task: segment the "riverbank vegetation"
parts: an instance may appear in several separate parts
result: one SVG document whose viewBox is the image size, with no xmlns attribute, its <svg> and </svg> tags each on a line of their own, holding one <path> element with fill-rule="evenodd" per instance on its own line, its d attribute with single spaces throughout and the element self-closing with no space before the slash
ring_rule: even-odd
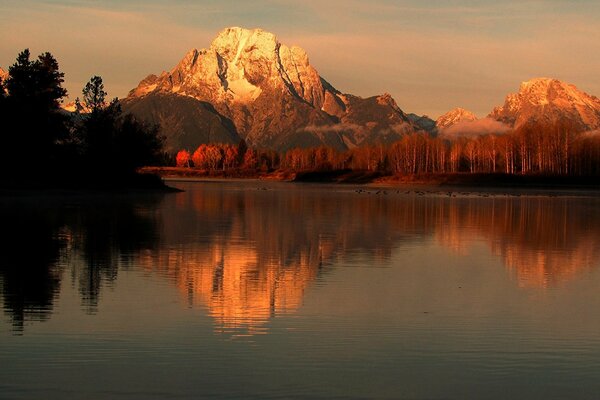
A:
<svg viewBox="0 0 600 400">
<path fill-rule="evenodd" d="M 559 183 L 596 184 L 600 175 L 600 135 L 593 133 L 579 133 L 571 127 L 565 125 L 546 130 L 523 129 L 500 135 L 490 135 L 452 138 L 431 136 L 423 133 L 411 134 L 390 145 L 374 145 L 339 151 L 329 147 L 294 149 L 284 152 L 250 149 L 243 141 L 237 146 L 226 144 L 204 144 L 192 151 L 180 150 L 175 157 L 175 168 L 158 172 L 167 175 L 241 177 L 280 177 L 299 180 L 349 181 L 428 182 L 469 182 L 475 184 L 487 181 L 500 184 Z"/>
</svg>

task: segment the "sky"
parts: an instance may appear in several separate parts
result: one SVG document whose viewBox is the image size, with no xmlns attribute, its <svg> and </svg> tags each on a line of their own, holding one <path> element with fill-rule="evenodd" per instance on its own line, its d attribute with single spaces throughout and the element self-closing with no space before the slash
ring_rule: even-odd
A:
<svg viewBox="0 0 600 400">
<path fill-rule="evenodd" d="M 520 83 L 535 77 L 553 77 L 573 84 L 589 94 L 600 96 L 600 1 L 596 0 L 430 0 L 306 0 L 298 1 L 276 0 L 166 0 L 0 0 L 0 67 L 7 69 L 22 49 L 29 48 L 34 56 L 48 50 L 56 57 L 65 76 L 65 85 L 72 99 L 81 95 L 81 89 L 93 74 L 102 76 L 110 97 L 123 97 L 147 75 L 172 69 L 191 48 L 207 48 L 218 32 L 227 27 L 261 28 L 274 33 L 283 44 L 303 47 L 317 71 L 340 91 L 365 97 L 389 92 L 404 111 L 436 117 L 455 107 L 463 107 L 483 118 L 496 106 L 502 104 L 506 95 L 517 91 Z"/>
</svg>

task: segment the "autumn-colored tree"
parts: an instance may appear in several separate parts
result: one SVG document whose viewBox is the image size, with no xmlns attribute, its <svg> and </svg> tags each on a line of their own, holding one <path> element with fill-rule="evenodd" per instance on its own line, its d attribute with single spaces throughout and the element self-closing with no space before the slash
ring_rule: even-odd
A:
<svg viewBox="0 0 600 400">
<path fill-rule="evenodd" d="M 208 169 L 212 170 L 214 171 L 220 167 L 223 160 L 223 153 L 220 145 L 207 145 L 205 151 L 205 158 Z"/>
<path fill-rule="evenodd" d="M 190 153 L 186 150 L 182 150 L 177 153 L 176 158 L 176 165 L 179 167 L 190 167 L 190 162 L 191 158 Z"/>
<path fill-rule="evenodd" d="M 544 130 L 536 131 L 528 127 L 501 135 L 484 135 L 476 137 L 436 138 L 422 133 L 408 134 L 398 141 L 389 145 L 379 144 L 354 148 L 343 152 L 324 146 L 313 148 L 293 148 L 283 154 L 270 150 L 247 149 L 242 141 L 239 146 L 210 144 L 200 146 L 191 157 L 196 168 L 215 170 L 219 168 L 226 170 L 242 166 L 249 169 L 273 170 L 279 168 L 287 168 L 295 171 L 341 169 L 365 170 L 406 175 L 414 174 L 455 172 L 526 174 L 534 173 L 569 174 L 574 175 L 597 174 L 600 167 L 600 139 L 597 134 L 583 135 L 564 123 L 552 133 Z"/>
<path fill-rule="evenodd" d="M 238 167 L 238 147 L 231 145 L 225 145 L 224 150 L 223 165 L 223 169 L 230 169 Z"/>
<path fill-rule="evenodd" d="M 245 154 L 244 159 L 244 167 L 249 169 L 253 169 L 257 168 L 258 164 L 258 157 L 256 151 L 253 149 L 248 149 Z"/>
<path fill-rule="evenodd" d="M 195 168 L 200 169 L 205 169 L 206 167 L 206 163 L 205 150 L 207 146 L 208 145 L 202 144 L 193 152 L 192 156 L 192 160 Z"/>
<path fill-rule="evenodd" d="M 305 169 L 302 160 L 302 152 L 300 148 L 295 148 L 286 152 L 284 159 L 284 166 L 293 170 L 298 171 Z"/>
</svg>

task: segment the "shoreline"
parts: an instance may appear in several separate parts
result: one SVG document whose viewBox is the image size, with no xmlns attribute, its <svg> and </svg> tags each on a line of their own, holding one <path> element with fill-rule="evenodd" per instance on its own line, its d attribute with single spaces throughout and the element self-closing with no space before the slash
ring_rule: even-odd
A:
<svg viewBox="0 0 600 400">
<path fill-rule="evenodd" d="M 423 174 L 399 176 L 395 175 L 388 175 L 377 172 L 344 170 L 320 171 L 302 171 L 298 172 L 279 170 L 267 172 L 263 171 L 232 170 L 226 171 L 210 171 L 196 170 L 189 168 L 167 167 L 145 167 L 139 171 L 145 174 L 155 174 L 159 176 L 166 182 L 172 181 L 189 182 L 218 182 L 273 181 L 297 183 L 314 183 L 396 187 L 420 186 L 441 187 L 470 187 L 516 189 L 569 189 L 600 190 L 600 177 L 582 177 L 539 175 L 513 175 L 498 173 L 461 173 Z"/>
</svg>

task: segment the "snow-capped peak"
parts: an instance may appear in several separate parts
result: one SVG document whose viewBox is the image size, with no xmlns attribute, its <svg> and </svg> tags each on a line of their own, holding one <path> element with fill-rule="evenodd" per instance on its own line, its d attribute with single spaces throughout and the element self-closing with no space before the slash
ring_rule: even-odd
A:
<svg viewBox="0 0 600 400">
<path fill-rule="evenodd" d="M 574 85 L 550 78 L 537 78 L 521 83 L 518 93 L 508 95 L 503 106 L 496 107 L 489 116 L 495 119 L 510 124 L 516 128 L 531 123 L 550 123 L 558 121 L 569 121 L 580 130 L 597 129 L 600 125 L 600 100 L 581 91 Z"/>
<path fill-rule="evenodd" d="M 246 29 L 238 27 L 231 27 L 220 31 L 208 49 L 191 49 L 177 66 L 167 74 L 159 77 L 150 76 L 142 81 L 137 88 L 130 92 L 130 96 L 141 97 L 155 91 L 171 92 L 196 98 L 205 101 L 231 104 L 236 103 L 246 104 L 254 102 L 265 90 L 285 91 L 299 97 L 319 109 L 323 106 L 325 89 L 317 72 L 310 64 L 306 52 L 298 46 L 288 47 L 280 43 L 275 35 L 260 29 Z"/>
<path fill-rule="evenodd" d="M 242 52 L 253 52 L 256 58 L 261 57 L 272 59 L 276 54 L 279 43 L 275 35 L 258 28 L 256 29 L 246 29 L 238 27 L 224 28 L 211 43 L 210 49 L 217 52 L 228 62 L 235 65 L 246 55 Z"/>
<path fill-rule="evenodd" d="M 436 121 L 436 127 L 440 130 L 447 128 L 460 122 L 467 121 L 473 121 L 477 120 L 476 115 L 469 111 L 459 107 L 457 107 L 449 111 L 443 115 L 439 117 Z"/>
</svg>

